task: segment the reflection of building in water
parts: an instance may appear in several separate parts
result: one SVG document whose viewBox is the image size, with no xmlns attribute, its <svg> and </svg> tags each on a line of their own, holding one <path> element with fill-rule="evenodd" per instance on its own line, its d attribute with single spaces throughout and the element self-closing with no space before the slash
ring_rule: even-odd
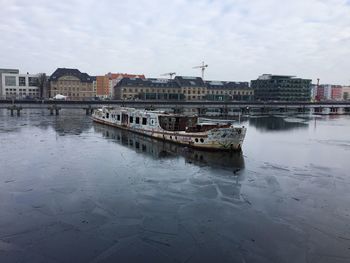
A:
<svg viewBox="0 0 350 263">
<path fill-rule="evenodd" d="M 70 134 L 77 135 L 82 133 L 87 130 L 91 129 L 91 119 L 82 112 L 79 115 L 76 110 L 61 110 L 59 116 L 49 116 L 47 110 L 48 109 L 23 109 L 20 116 L 15 118 L 10 116 L 7 109 L 0 109 L 0 131 L 4 126 L 4 128 L 11 127 L 11 131 L 17 130 L 20 131 L 20 129 L 27 126 L 31 126 L 39 128 L 43 130 L 47 130 L 52 128 L 59 135 L 66 135 Z"/>
<path fill-rule="evenodd" d="M 259 130 L 278 131 L 289 130 L 301 128 L 307 128 L 309 124 L 303 119 L 294 118 L 294 119 L 290 118 L 276 117 L 271 116 L 267 117 L 249 118 L 249 125 L 256 127 Z"/>
<path fill-rule="evenodd" d="M 91 128 L 91 120 L 87 117 L 83 117 L 80 115 L 60 115 L 55 118 L 54 122 L 52 122 L 53 129 L 60 135 L 70 134 L 74 134 L 78 135 Z"/>
<path fill-rule="evenodd" d="M 194 149 L 164 141 L 160 141 L 150 137 L 119 129 L 98 124 L 93 125 L 95 131 L 103 134 L 107 138 L 113 139 L 118 143 L 133 149 L 138 152 L 146 154 L 155 158 L 175 158 L 180 155 L 184 157 L 186 161 L 201 166 L 205 165 L 216 167 L 233 169 L 235 171 L 239 170 L 244 168 L 244 160 L 242 152 L 211 152 Z"/>
</svg>

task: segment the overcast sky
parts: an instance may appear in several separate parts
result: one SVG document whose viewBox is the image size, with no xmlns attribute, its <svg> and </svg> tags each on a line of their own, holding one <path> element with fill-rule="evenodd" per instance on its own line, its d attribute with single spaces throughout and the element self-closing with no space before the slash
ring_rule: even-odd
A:
<svg viewBox="0 0 350 263">
<path fill-rule="evenodd" d="M 158 77 L 163 73 L 175 71 L 179 75 L 200 76 L 200 70 L 191 68 L 205 61 L 209 66 L 205 74 L 205 79 L 222 80 L 249 81 L 264 73 L 296 75 L 304 78 L 321 79 L 321 83 L 350 84 L 350 0 L 295 0 L 291 1 L 273 0 L 221 0 L 217 1 L 177 0 L 168 1 L 152 0 L 99 0 L 62 0 L 58 1 L 34 0 L 0 0 L 0 68 L 19 68 L 21 72 L 37 73 L 42 72 L 50 74 L 58 67 L 73 67 L 92 75 L 102 75 L 108 72 L 144 73 L 148 77 Z"/>
</svg>

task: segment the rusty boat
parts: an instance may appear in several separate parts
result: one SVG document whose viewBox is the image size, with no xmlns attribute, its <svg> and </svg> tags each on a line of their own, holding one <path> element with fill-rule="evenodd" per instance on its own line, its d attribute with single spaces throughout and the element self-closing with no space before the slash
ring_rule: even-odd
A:
<svg viewBox="0 0 350 263">
<path fill-rule="evenodd" d="M 123 107 L 103 107 L 93 111 L 92 118 L 95 122 L 146 135 L 154 138 L 192 147 L 199 149 L 210 150 L 216 150 L 241 151 L 247 128 L 243 126 L 234 126 L 230 121 L 224 122 L 218 122 L 207 120 L 201 122 L 197 115 L 190 116 L 165 112 L 166 111 L 145 110 Z"/>
</svg>

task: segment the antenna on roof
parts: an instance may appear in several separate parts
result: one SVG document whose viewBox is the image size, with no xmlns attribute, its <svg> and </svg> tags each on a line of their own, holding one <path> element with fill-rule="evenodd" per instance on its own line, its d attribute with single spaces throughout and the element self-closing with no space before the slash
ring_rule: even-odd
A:
<svg viewBox="0 0 350 263">
<path fill-rule="evenodd" d="M 204 81 L 204 72 L 206 67 L 208 67 L 208 64 L 205 64 L 203 60 L 202 65 L 193 67 L 194 68 L 200 68 L 202 72 L 202 78 Z"/>
<path fill-rule="evenodd" d="M 165 73 L 160 75 L 160 76 L 164 76 L 169 75 L 171 80 L 172 78 L 172 76 L 177 74 L 175 73 L 177 72 L 168 72 L 170 73 Z"/>
</svg>

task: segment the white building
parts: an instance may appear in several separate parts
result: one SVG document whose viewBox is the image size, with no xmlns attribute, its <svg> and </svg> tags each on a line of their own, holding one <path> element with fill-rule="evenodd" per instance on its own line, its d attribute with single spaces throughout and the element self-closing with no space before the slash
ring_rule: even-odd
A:
<svg viewBox="0 0 350 263">
<path fill-rule="evenodd" d="M 327 100 L 331 100 L 332 90 L 332 85 L 330 84 L 325 84 L 321 85 L 324 87 L 324 99 Z"/>
<path fill-rule="evenodd" d="M 317 86 L 316 84 L 312 84 L 311 87 L 310 91 L 311 95 L 311 101 L 315 101 L 316 100 L 317 92 Z"/>
<path fill-rule="evenodd" d="M 38 98 L 40 95 L 40 90 L 39 86 L 38 75 L 32 74 L 19 74 L 19 70 L 12 70 L 12 72 L 8 72 L 8 70 L 2 70 L 2 72 L 0 68 L 0 80 L 1 84 L 0 85 L 1 89 L 0 94 L 2 99 L 11 98 L 17 99 L 32 98 Z"/>
<path fill-rule="evenodd" d="M 2 74 L 7 73 L 15 74 L 19 74 L 19 70 L 17 69 L 0 69 L 0 99 L 3 98 L 2 89 Z"/>
</svg>

